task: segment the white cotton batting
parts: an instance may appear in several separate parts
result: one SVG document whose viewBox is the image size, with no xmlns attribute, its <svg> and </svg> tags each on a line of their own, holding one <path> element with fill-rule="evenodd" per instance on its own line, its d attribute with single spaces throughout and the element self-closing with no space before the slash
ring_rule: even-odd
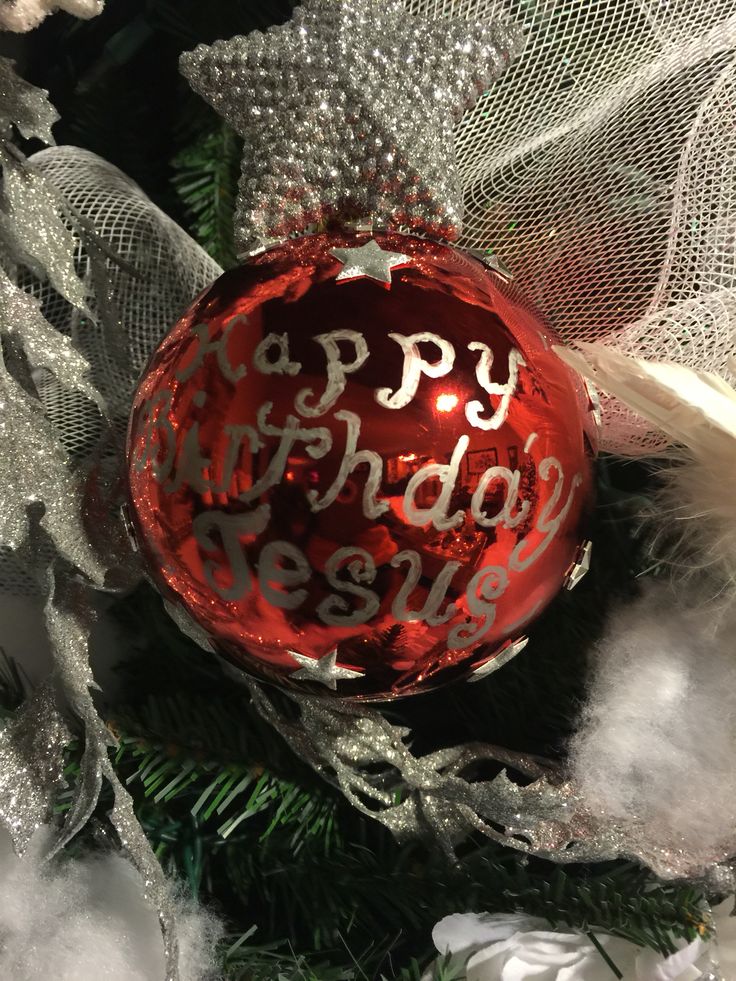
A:
<svg viewBox="0 0 736 981">
<path fill-rule="evenodd" d="M 15 2 L 0 2 L 0 29 L 21 33 L 28 32 L 40 24 L 48 14 L 61 10 L 83 19 L 88 19 L 100 13 L 104 5 L 104 0 L 15 0 Z"/>
<path fill-rule="evenodd" d="M 46 864 L 41 858 L 43 841 L 37 834 L 26 856 L 19 858 L 13 854 L 8 835 L 1 832 L 0 843 L 0 978 L 11 981 L 112 981 L 161 981 L 166 976 L 157 914 L 144 902 L 142 881 L 129 863 L 117 855 L 87 855 Z M 214 960 L 214 946 L 222 933 L 218 920 L 202 908 L 182 901 L 179 905 L 179 936 L 181 952 L 181 981 L 204 981 L 218 977 Z"/>
<path fill-rule="evenodd" d="M 650 831 L 654 845 L 673 843 L 697 856 L 715 852 L 736 826 L 736 658 L 734 654 L 734 625 L 721 612 L 715 617 L 711 605 L 685 607 L 687 596 L 677 595 L 667 586 L 652 586 L 639 601 L 620 607 L 596 652 L 591 682 L 578 733 L 571 744 L 571 771 L 589 806 L 632 821 L 640 820 Z"/>
</svg>

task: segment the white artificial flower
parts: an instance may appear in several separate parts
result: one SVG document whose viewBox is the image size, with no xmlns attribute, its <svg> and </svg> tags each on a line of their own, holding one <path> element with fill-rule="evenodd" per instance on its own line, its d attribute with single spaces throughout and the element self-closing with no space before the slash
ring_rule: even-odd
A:
<svg viewBox="0 0 736 981">
<path fill-rule="evenodd" d="M 440 954 L 450 954 L 466 960 L 466 981 L 599 981 L 612 981 L 616 976 L 611 963 L 626 981 L 696 981 L 702 974 L 694 965 L 707 948 L 699 939 L 667 958 L 622 939 L 596 932 L 594 942 L 589 935 L 578 931 L 552 931 L 544 921 L 521 914 L 470 914 L 450 915 L 438 923 L 433 932 L 433 939 Z"/>
</svg>

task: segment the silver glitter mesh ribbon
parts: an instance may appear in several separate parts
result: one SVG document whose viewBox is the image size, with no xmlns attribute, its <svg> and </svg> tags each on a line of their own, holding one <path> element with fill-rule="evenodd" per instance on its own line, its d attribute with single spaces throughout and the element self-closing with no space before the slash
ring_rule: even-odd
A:
<svg viewBox="0 0 736 981">
<path fill-rule="evenodd" d="M 0 351 L 0 548 L 20 551 L 46 592 L 45 620 L 54 658 L 53 676 L 38 690 L 0 734 L 0 821 L 8 828 L 17 851 L 23 852 L 36 829 L 49 820 L 63 774 L 63 753 L 70 736 L 63 711 L 71 712 L 82 726 L 84 748 L 72 801 L 48 854 L 54 855 L 82 829 L 97 804 L 104 779 L 111 785 L 115 797 L 110 819 L 145 884 L 146 896 L 159 914 L 164 941 L 167 981 L 178 981 L 178 949 L 172 899 L 165 877 L 134 814 L 131 799 L 118 780 L 108 754 L 115 741 L 97 713 L 90 692 L 96 686 L 89 663 L 88 641 L 91 629 L 94 589 L 102 586 L 121 558 L 108 545 L 104 555 L 91 541 L 85 522 L 83 475 L 73 471 L 71 461 L 37 394 L 39 376 L 91 403 L 100 418 L 102 434 L 107 430 L 107 406 L 90 377 L 90 363 L 44 318 L 40 302 L 15 285 L 19 263 L 50 284 L 60 297 L 86 319 L 92 316 L 88 298 L 101 285 L 100 258 L 111 250 L 10 143 L 12 123 L 25 135 L 45 136 L 56 115 L 42 94 L 15 76 L 10 63 L 0 58 L 0 162 L 3 168 L 4 191 L 0 216 L 0 247 L 5 271 L 0 271 L 0 326 L 5 352 Z M 78 237 L 84 237 L 93 275 L 91 286 L 78 277 L 75 264 Z M 108 314 L 113 306 L 105 295 L 95 305 Z M 94 525 L 109 526 L 104 517 Z"/>
<path fill-rule="evenodd" d="M 453 125 L 523 47 L 520 28 L 497 18 L 486 24 L 457 18 L 438 20 L 410 15 L 401 0 L 307 0 L 285 25 L 195 49 L 181 57 L 181 70 L 195 89 L 209 101 L 246 140 L 235 223 L 236 244 L 244 251 L 329 218 L 371 218 L 453 240 L 460 234 L 463 200 L 454 157 Z"/>
</svg>

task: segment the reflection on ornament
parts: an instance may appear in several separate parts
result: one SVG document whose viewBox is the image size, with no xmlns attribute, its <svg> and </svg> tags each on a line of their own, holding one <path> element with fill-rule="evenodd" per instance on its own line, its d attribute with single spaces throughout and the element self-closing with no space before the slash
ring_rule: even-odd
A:
<svg viewBox="0 0 736 981">
<path fill-rule="evenodd" d="M 240 666 L 273 680 L 359 698 L 392 698 L 431 688 L 485 667 L 489 654 L 520 633 L 558 591 L 577 556 L 590 496 L 595 427 L 581 380 L 551 351 L 551 335 L 519 292 L 464 253 L 444 245 L 394 233 L 331 232 L 289 240 L 223 276 L 195 302 L 158 348 L 137 390 L 129 431 L 130 507 L 140 548 L 159 587 L 200 625 L 218 651 Z M 338 283 L 342 254 L 360 251 L 373 241 L 383 256 L 407 256 L 386 285 L 364 277 Z"/>
<path fill-rule="evenodd" d="M 453 393 L 442 393 L 437 396 L 435 404 L 438 412 L 445 413 L 453 411 L 459 405 L 459 396 Z"/>
</svg>

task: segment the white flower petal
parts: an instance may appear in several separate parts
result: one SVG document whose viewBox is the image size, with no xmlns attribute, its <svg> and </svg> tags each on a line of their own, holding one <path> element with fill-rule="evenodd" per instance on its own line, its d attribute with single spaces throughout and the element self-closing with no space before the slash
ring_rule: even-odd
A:
<svg viewBox="0 0 736 981">
<path fill-rule="evenodd" d="M 612 981 L 613 975 L 609 964 L 587 935 L 578 932 L 564 933 L 547 930 L 519 931 L 504 940 L 488 945 L 474 954 L 467 963 L 467 981 L 526 981 L 531 978 L 537 981 Z M 606 935 L 597 935 L 597 939 L 617 968 L 632 979 L 634 963 L 640 949 L 632 943 Z"/>
<path fill-rule="evenodd" d="M 545 921 L 522 913 L 504 914 L 464 913 L 446 916 L 435 925 L 432 934 L 434 945 L 440 954 L 451 953 L 455 954 L 466 953 L 507 938 L 516 933 L 535 930 L 545 925 Z"/>
</svg>

